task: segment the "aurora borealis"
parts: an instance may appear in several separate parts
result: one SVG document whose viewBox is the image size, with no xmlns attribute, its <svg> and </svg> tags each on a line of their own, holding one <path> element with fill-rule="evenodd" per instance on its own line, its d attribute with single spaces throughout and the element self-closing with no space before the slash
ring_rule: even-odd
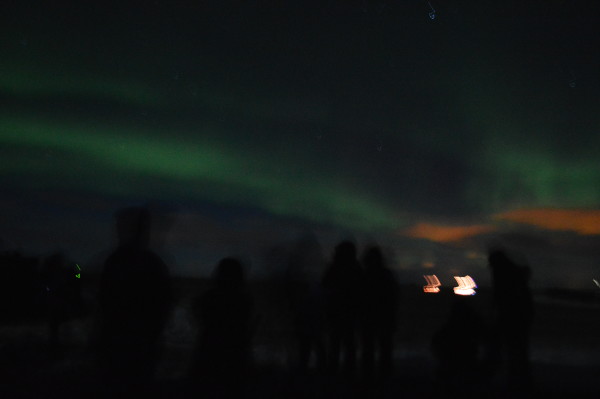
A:
<svg viewBox="0 0 600 399">
<path fill-rule="evenodd" d="M 35 252 L 61 247 L 83 262 L 110 246 L 111 213 L 119 206 L 150 201 L 167 205 L 177 214 L 167 246 L 173 256 L 175 274 L 202 274 L 229 251 L 256 257 L 264 249 L 309 228 L 333 241 L 344 235 L 380 241 L 395 252 L 397 269 L 418 271 L 422 264 L 459 269 L 462 261 L 481 264 L 481 253 L 490 242 L 501 239 L 528 257 L 540 285 L 561 283 L 581 287 L 598 277 L 600 186 L 599 58 L 595 10 L 586 3 L 554 1 L 537 4 L 450 1 L 435 3 L 436 19 L 429 19 L 427 2 L 304 2 L 275 6 L 254 2 L 208 2 L 179 4 L 38 6 L 34 1 L 3 7 L 0 44 L 0 145 L 3 218 L 0 233 L 5 247 L 24 246 Z M 565 259 L 572 259 L 568 282 L 563 281 Z"/>
</svg>

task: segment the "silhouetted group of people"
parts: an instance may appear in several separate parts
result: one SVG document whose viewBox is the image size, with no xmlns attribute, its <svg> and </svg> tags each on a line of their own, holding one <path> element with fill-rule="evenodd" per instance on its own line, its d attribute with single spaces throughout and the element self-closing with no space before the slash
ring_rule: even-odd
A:
<svg viewBox="0 0 600 399">
<path fill-rule="evenodd" d="M 315 372 L 321 375 L 352 377 L 360 375 L 365 382 L 383 381 L 391 376 L 399 296 L 399 286 L 393 273 L 387 266 L 381 249 L 375 245 L 368 247 L 359 261 L 356 245 L 351 241 L 344 241 L 336 245 L 331 262 L 327 263 L 316 237 L 308 235 L 301 238 L 289 255 L 285 285 L 296 345 L 294 368 L 301 374 Z M 105 262 L 99 291 L 99 308 L 95 340 L 96 358 L 107 397 L 153 396 L 152 384 L 161 352 L 161 337 L 174 302 L 168 267 L 158 255 L 149 249 L 151 219 L 149 211 L 141 207 L 121 209 L 116 214 L 118 246 Z M 432 337 L 432 351 L 438 362 L 437 379 L 439 386 L 447 392 L 461 393 L 475 380 L 485 384 L 500 367 L 505 367 L 511 384 L 518 389 L 527 389 L 531 384 L 531 370 L 529 362 L 529 335 L 533 314 L 533 303 L 528 283 L 529 269 L 514 262 L 500 249 L 488 253 L 493 285 L 493 315 L 491 324 L 485 322 L 464 298 L 456 298 L 449 319 Z M 243 265 L 235 258 L 224 258 L 216 266 L 210 289 L 196 297 L 192 305 L 192 313 L 200 326 L 188 379 L 190 388 L 212 393 L 217 397 L 240 397 L 252 362 L 252 341 L 259 322 L 254 313 L 254 300 L 247 287 Z M 84 314 L 79 280 L 74 278 L 63 255 L 57 254 L 45 260 L 41 281 L 49 297 L 47 301 L 48 336 L 52 347 L 59 347 L 59 326 L 64 321 Z"/>
<path fill-rule="evenodd" d="M 332 261 L 319 280 L 312 279 L 307 269 L 315 273 L 321 266 L 322 258 L 318 252 L 318 242 L 309 239 L 301 242 L 290 260 L 288 280 L 289 294 L 298 346 L 297 365 L 303 371 L 308 371 L 311 352 L 315 354 L 317 370 L 353 375 L 356 370 L 359 347 L 365 376 L 371 377 L 376 373 L 382 376 L 389 376 L 392 366 L 393 335 L 395 326 L 398 286 L 393 274 L 386 266 L 380 248 L 373 246 L 367 250 L 361 263 L 357 258 L 356 247 L 351 241 L 345 241 L 336 246 Z M 100 321 L 98 337 L 98 361 L 111 395 L 126 395 L 144 390 L 152 379 L 160 352 L 159 338 L 167 320 L 173 299 L 167 267 L 157 255 L 148 249 L 150 218 L 148 211 L 142 208 L 128 208 L 117 212 L 116 217 L 119 246 L 105 261 L 100 290 Z M 197 345 L 190 373 L 192 385 L 229 395 L 235 395 L 246 377 L 251 360 L 252 337 L 258 323 L 253 314 L 253 299 L 246 289 L 243 266 L 237 259 L 225 258 L 217 264 L 211 289 L 197 297 L 193 304 L 193 313 L 202 327 L 198 334 Z"/>
<path fill-rule="evenodd" d="M 300 240 L 291 254 L 287 274 L 287 293 L 290 301 L 297 341 L 297 366 L 302 373 L 309 369 L 310 357 L 314 354 L 316 370 L 348 376 L 356 375 L 360 358 L 364 377 L 369 379 L 377 375 L 382 377 L 390 374 L 392 366 L 393 336 L 395 327 L 397 305 L 398 285 L 392 272 L 387 268 L 380 247 L 374 246 L 367 249 L 361 262 L 357 258 L 356 245 L 350 241 L 344 241 L 336 246 L 331 263 L 326 267 L 321 249 L 315 237 L 308 234 Z"/>
<path fill-rule="evenodd" d="M 290 255 L 287 271 L 287 294 L 293 318 L 297 349 L 295 362 L 300 373 L 308 372 L 312 354 L 316 370 L 330 375 L 355 376 L 359 368 L 366 382 L 389 377 L 392 371 L 399 287 L 393 273 L 386 265 L 381 249 L 376 246 L 368 247 L 360 261 L 354 242 L 344 241 L 336 245 L 332 260 L 327 266 L 317 239 L 310 235 L 302 238 Z M 168 269 L 161 259 L 149 249 L 150 215 L 145 208 L 127 208 L 116 213 L 119 246 L 105 262 L 100 292 L 100 325 L 98 360 L 112 396 L 144 392 L 153 377 L 160 352 L 159 339 L 173 302 Z M 492 250 L 489 255 L 493 286 L 493 321 L 489 327 L 464 298 L 457 298 L 448 320 L 432 338 L 432 349 L 438 361 L 438 383 L 448 392 L 462 392 L 475 381 L 484 384 L 502 364 L 506 364 L 510 381 L 518 388 L 526 388 L 531 382 L 528 349 L 529 330 L 533 315 L 533 306 L 528 284 L 528 269 L 515 263 L 501 250 Z M 193 301 L 193 314 L 201 326 L 189 375 L 191 385 L 219 396 L 240 396 L 252 360 L 252 339 L 258 322 L 254 315 L 253 299 L 246 287 L 243 265 L 235 258 L 224 258 L 216 267 L 212 287 Z"/>
<path fill-rule="evenodd" d="M 329 328 L 329 368 L 336 373 L 340 367 L 344 374 L 351 375 L 355 373 L 357 360 L 357 339 L 360 339 L 362 365 L 365 376 L 371 378 L 377 368 L 381 376 L 387 376 L 391 371 L 392 364 L 393 336 L 395 327 L 398 287 L 394 275 L 386 266 L 380 249 L 375 246 L 367 249 L 362 264 L 357 260 L 356 247 L 351 241 L 344 241 L 336 246 L 332 263 L 325 272 L 322 282 L 326 297 L 326 305 Z"/>
</svg>

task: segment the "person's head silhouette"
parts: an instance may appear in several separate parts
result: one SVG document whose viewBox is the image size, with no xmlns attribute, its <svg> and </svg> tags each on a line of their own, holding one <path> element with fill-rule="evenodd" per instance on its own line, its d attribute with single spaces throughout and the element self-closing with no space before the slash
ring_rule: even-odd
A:
<svg viewBox="0 0 600 399">
<path fill-rule="evenodd" d="M 355 244 L 350 241 L 344 241 L 339 244 L 335 247 L 334 264 L 342 264 L 355 261 L 356 259 L 356 248 Z"/>
<path fill-rule="evenodd" d="M 489 253 L 488 258 L 489 263 L 492 268 L 498 267 L 502 267 L 507 264 L 511 263 L 510 260 L 503 249 L 497 248 L 493 248 L 495 249 L 491 249 Z"/>
<path fill-rule="evenodd" d="M 145 248 L 148 246 L 150 233 L 150 213 L 145 207 L 128 207 L 119 210 L 115 213 L 116 225 L 119 243 L 120 246 L 134 247 L 139 248 Z"/>
<path fill-rule="evenodd" d="M 219 290 L 234 291 L 238 291 L 243 288 L 245 279 L 242 265 L 237 259 L 231 258 L 224 258 L 219 263 L 216 270 L 215 279 L 216 286 Z"/>
</svg>

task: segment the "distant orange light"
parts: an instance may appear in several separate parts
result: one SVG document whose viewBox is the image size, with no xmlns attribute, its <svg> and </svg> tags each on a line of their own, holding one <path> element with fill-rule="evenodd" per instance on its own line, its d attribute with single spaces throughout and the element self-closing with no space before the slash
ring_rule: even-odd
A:
<svg viewBox="0 0 600 399">
<path fill-rule="evenodd" d="M 520 209 L 506 212 L 494 215 L 494 219 L 507 220 L 514 222 L 531 225 L 549 230 L 564 231 L 573 231 L 583 235 L 593 235 L 600 234 L 600 210 L 572 209 L 544 208 L 539 209 Z"/>
<path fill-rule="evenodd" d="M 495 230 L 495 226 L 485 225 L 476 225 L 456 226 L 440 225 L 429 223 L 419 223 L 402 232 L 403 235 L 414 238 L 427 239 L 431 241 L 444 243 L 455 242 L 471 237 L 490 232 Z"/>
<path fill-rule="evenodd" d="M 424 292 L 427 293 L 439 293 L 440 291 L 439 286 L 441 286 L 441 283 L 440 283 L 438 278 L 434 275 L 424 275 L 423 277 L 425 278 L 428 284 L 427 285 L 423 287 Z"/>
<path fill-rule="evenodd" d="M 462 277 L 458 276 L 454 276 L 454 278 L 458 284 L 458 286 L 453 288 L 456 295 L 461 295 L 466 296 L 471 295 L 475 295 L 475 291 L 474 288 L 478 288 L 474 281 L 469 275 Z"/>
<path fill-rule="evenodd" d="M 476 252 L 474 251 L 469 251 L 468 253 L 467 251 L 466 258 L 469 259 L 480 259 L 484 258 L 484 255 Z"/>
</svg>

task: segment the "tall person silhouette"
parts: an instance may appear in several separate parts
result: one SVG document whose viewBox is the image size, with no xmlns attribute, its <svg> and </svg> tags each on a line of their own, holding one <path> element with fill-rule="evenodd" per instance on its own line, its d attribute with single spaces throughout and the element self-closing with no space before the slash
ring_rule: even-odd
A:
<svg viewBox="0 0 600 399">
<path fill-rule="evenodd" d="M 532 379 L 529 355 L 529 336 L 534 313 L 532 296 L 529 286 L 530 269 L 525 266 L 518 265 L 509 258 L 503 250 L 498 249 L 490 251 L 488 258 L 492 274 L 495 347 L 494 351 L 496 360 L 506 359 L 509 382 L 515 390 L 526 390 L 531 388 Z"/>
<path fill-rule="evenodd" d="M 65 322 L 75 318 L 81 317 L 85 314 L 81 288 L 81 280 L 75 277 L 74 271 L 75 267 L 69 268 L 67 258 L 62 252 L 57 252 L 46 258 L 43 263 L 41 277 L 44 284 L 46 296 L 46 315 L 48 324 L 49 340 L 51 353 L 56 356 L 61 356 L 63 350 L 60 335 L 61 325 Z"/>
<path fill-rule="evenodd" d="M 119 210 L 115 215 L 117 232 L 119 243 L 118 247 L 105 261 L 100 290 L 100 334 L 99 361 L 110 396 L 126 396 L 147 393 L 153 378 L 159 352 L 158 340 L 167 319 L 171 301 L 171 289 L 168 268 L 158 255 L 147 248 L 150 235 L 150 214 L 146 208 L 132 207 Z"/>
<path fill-rule="evenodd" d="M 324 338 L 325 320 L 324 300 L 321 284 L 319 277 L 322 273 L 325 262 L 322 252 L 322 248 L 314 234 L 307 234 L 300 238 L 290 256 L 286 273 L 286 291 L 293 317 L 297 348 L 297 368 L 301 373 L 308 372 L 311 355 L 315 354 L 316 367 L 318 371 L 324 371 L 326 363 L 326 354 Z"/>
<path fill-rule="evenodd" d="M 378 358 L 378 368 L 379 376 L 384 378 L 390 375 L 392 367 L 393 337 L 396 325 L 396 318 L 398 287 L 394 274 L 386 265 L 380 248 L 375 246 L 368 249 L 363 257 L 364 273 L 364 293 L 362 307 L 362 356 L 363 370 L 367 378 L 371 378 L 375 370 L 375 358 Z"/>
<path fill-rule="evenodd" d="M 349 241 L 344 241 L 336 246 L 333 261 L 323 277 L 323 285 L 326 295 L 330 339 L 329 346 L 329 365 L 334 373 L 338 371 L 340 365 L 342 365 L 344 374 L 349 375 L 354 373 L 356 366 L 356 336 L 359 319 L 359 306 L 361 302 L 361 283 L 362 271 L 356 256 L 356 249 L 355 244 Z M 342 364 L 342 354 L 344 359 Z"/>
<path fill-rule="evenodd" d="M 194 362 L 192 368 L 191 378 L 201 381 L 200 387 L 204 388 L 203 392 L 216 397 L 239 397 L 244 389 L 244 381 L 250 364 L 251 340 L 254 327 L 252 317 L 253 301 L 251 296 L 246 290 L 244 273 L 242 265 L 236 258 L 225 258 L 219 262 L 214 276 L 213 287 L 195 300 L 194 307 L 195 315 L 201 325 Z"/>
<path fill-rule="evenodd" d="M 431 344 L 432 351 L 438 363 L 436 373 L 436 395 L 445 395 L 451 397 L 462 395 L 469 397 L 474 397 L 485 392 L 487 379 L 483 362 L 486 353 L 488 341 L 487 328 L 481 316 L 470 304 L 471 298 L 458 296 L 454 299 L 449 318 L 433 336 Z"/>
</svg>

